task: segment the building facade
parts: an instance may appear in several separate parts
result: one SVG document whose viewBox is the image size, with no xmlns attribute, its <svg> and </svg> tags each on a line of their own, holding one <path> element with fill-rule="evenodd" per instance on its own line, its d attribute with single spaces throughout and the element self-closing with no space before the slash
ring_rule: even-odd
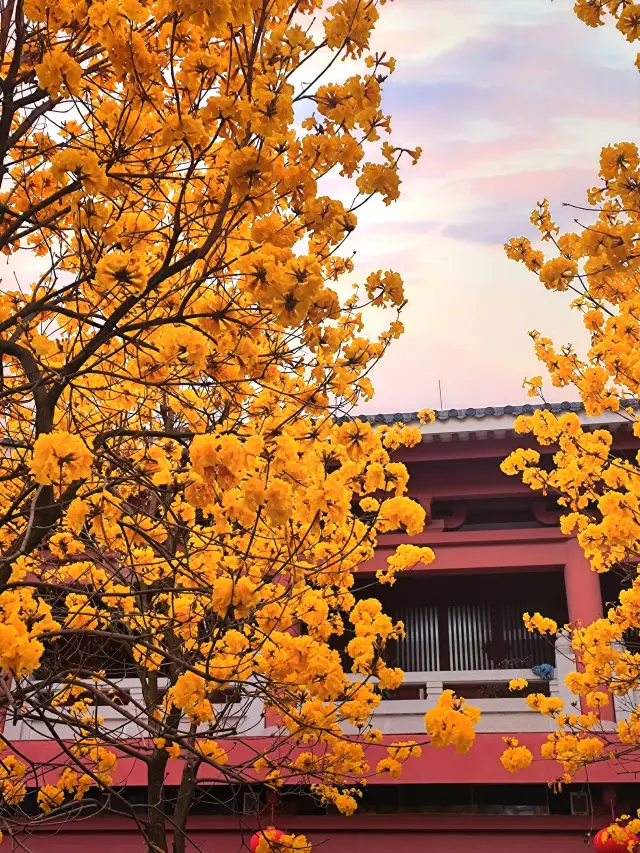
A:
<svg viewBox="0 0 640 853">
<path fill-rule="evenodd" d="M 399 576 L 394 586 L 370 589 L 377 569 L 384 567 L 389 552 L 406 538 L 402 534 L 383 535 L 374 561 L 362 567 L 359 582 L 366 594 L 380 597 L 388 613 L 405 622 L 407 637 L 390 650 L 390 656 L 407 673 L 402 687 L 384 699 L 375 713 L 374 724 L 392 739 L 424 739 L 424 715 L 445 688 L 453 689 L 483 711 L 475 745 L 466 756 L 426 747 L 421 758 L 408 761 L 400 780 L 371 782 L 356 816 L 345 817 L 319 807 L 302 793 L 275 800 L 265 794 L 229 791 L 242 816 L 226 814 L 203 798 L 190 819 L 190 834 L 203 852 L 230 853 L 241 849 L 257 826 L 272 822 L 287 831 L 304 832 L 312 843 L 332 853 L 432 850 L 452 853 L 550 850 L 565 853 L 583 850 L 586 837 L 608 823 L 614 813 L 634 812 L 640 804 L 640 786 L 633 775 L 613 761 L 597 765 L 558 792 L 548 786 L 555 767 L 537 759 L 529 769 L 512 776 L 500 764 L 504 736 L 515 736 L 536 755 L 554 722 L 530 710 L 524 698 L 507 690 L 511 678 L 526 677 L 532 690 L 574 701 L 564 685 L 564 675 L 573 668 L 569 641 L 563 636 L 554 641 L 527 633 L 522 622 L 523 611 L 538 611 L 560 622 L 592 622 L 617 595 L 621 579 L 592 573 L 575 540 L 560 533 L 559 509 L 552 496 L 541 496 L 500 471 L 499 462 L 513 449 L 528 443 L 512 431 L 516 415 L 533 407 L 493 409 L 440 412 L 435 423 L 422 427 L 423 443 L 396 455 L 410 470 L 409 494 L 423 505 L 430 520 L 423 534 L 409 541 L 433 547 L 436 561 Z M 29 839 L 30 852 L 60 853 L 85 846 L 98 853 L 126 853 L 143 849 L 135 830 L 125 819 L 103 816 L 68 822 Z M 30 750 L 46 749 L 45 732 L 19 729 L 6 721 L 6 738 Z M 613 431 L 619 450 L 637 449 L 638 443 L 612 415 L 597 421 Z M 270 738 L 270 727 L 257 706 L 250 736 Z M 608 727 L 628 711 L 619 702 L 606 713 Z M 412 415 L 371 418 L 374 422 L 411 421 Z M 134 790 L 137 782 L 134 768 L 121 782 Z M 588 422 L 578 405 L 562 404 Z"/>
</svg>

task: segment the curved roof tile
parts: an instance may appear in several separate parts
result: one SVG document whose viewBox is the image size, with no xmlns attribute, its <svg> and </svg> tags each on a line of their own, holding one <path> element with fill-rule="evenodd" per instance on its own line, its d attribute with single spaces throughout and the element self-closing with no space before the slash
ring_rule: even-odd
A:
<svg viewBox="0 0 640 853">
<path fill-rule="evenodd" d="M 454 409 L 436 411 L 436 420 L 445 421 L 452 419 L 464 420 L 474 418 L 480 419 L 488 416 L 499 417 L 506 415 L 530 414 L 539 409 L 549 410 L 554 413 L 560 413 L 568 411 L 579 412 L 584 411 L 584 405 L 580 402 L 573 402 L 566 401 L 559 403 L 508 405 L 499 408 L 491 406 L 480 408 Z M 389 424 L 402 422 L 407 423 L 418 419 L 418 412 L 408 412 L 390 414 L 382 413 L 367 415 L 344 416 L 337 420 L 342 421 L 350 418 L 363 420 L 373 423 L 384 423 Z M 627 407 L 640 408 L 640 401 L 636 399 L 621 400 L 621 406 Z"/>
</svg>

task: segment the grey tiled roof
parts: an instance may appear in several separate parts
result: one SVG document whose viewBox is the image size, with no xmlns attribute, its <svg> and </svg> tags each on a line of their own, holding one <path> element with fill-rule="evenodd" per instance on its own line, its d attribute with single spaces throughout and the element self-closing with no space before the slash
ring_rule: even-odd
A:
<svg viewBox="0 0 640 853">
<path fill-rule="evenodd" d="M 563 402 L 561 403 L 510 405 L 499 407 L 492 407 L 440 410 L 436 412 L 436 420 L 441 421 L 446 421 L 454 419 L 463 420 L 471 418 L 480 419 L 487 417 L 500 417 L 505 415 L 516 416 L 523 414 L 530 414 L 539 409 L 544 409 L 555 413 L 584 411 L 584 405 L 580 402 Z M 406 413 L 359 415 L 355 415 L 354 418 L 365 420 L 372 423 L 388 424 L 402 422 L 407 423 L 418 419 L 418 412 L 404 412 Z M 621 400 L 622 406 L 640 407 L 640 403 L 637 399 Z"/>
</svg>

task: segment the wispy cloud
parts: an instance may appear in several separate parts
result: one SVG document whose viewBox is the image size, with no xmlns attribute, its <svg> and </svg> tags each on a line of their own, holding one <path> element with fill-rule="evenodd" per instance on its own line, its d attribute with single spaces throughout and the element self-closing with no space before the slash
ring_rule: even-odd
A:
<svg viewBox="0 0 640 853">
<path fill-rule="evenodd" d="M 378 394 L 367 410 L 405 410 L 437 403 L 437 379 L 443 381 L 446 406 L 497 404 L 522 399 L 521 379 L 541 370 L 531 353 L 527 330 L 536 326 L 559 341 L 581 341 L 579 325 L 567 310 L 567 301 L 545 292 L 535 278 L 506 259 L 501 246 L 508 237 L 531 232 L 528 216 L 537 199 L 547 196 L 562 227 L 570 227 L 577 211 L 561 203 L 584 204 L 585 189 L 597 182 L 599 148 L 611 142 L 637 137 L 640 120 L 639 76 L 633 65 L 634 53 L 614 29 L 589 30 L 574 16 L 569 2 L 556 3 L 534 0 L 399 0 L 383 8 L 378 47 L 398 57 L 399 69 L 387 84 L 385 105 L 394 117 L 394 138 L 406 145 L 421 144 L 425 152 L 419 166 L 404 172 L 403 199 L 391 209 L 364 208 L 356 238 L 358 272 L 379 266 L 398 267 L 407 281 L 410 304 L 405 317 L 406 333 L 373 374 Z"/>
</svg>

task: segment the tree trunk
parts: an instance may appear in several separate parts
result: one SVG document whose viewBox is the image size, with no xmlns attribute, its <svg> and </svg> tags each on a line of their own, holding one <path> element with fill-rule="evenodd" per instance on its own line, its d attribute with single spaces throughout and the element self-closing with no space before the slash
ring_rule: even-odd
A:
<svg viewBox="0 0 640 853">
<path fill-rule="evenodd" d="M 150 760 L 148 772 L 148 793 L 147 824 L 145 830 L 145 837 L 148 853 L 168 853 L 166 826 L 164 804 L 164 784 L 165 770 L 168 758 L 168 752 L 156 748 Z"/>
<path fill-rule="evenodd" d="M 187 840 L 186 826 L 195 793 L 197 775 L 200 764 L 193 756 L 189 756 L 185 761 L 181 783 L 179 790 L 174 814 L 173 829 L 173 853 L 185 853 Z"/>
</svg>

